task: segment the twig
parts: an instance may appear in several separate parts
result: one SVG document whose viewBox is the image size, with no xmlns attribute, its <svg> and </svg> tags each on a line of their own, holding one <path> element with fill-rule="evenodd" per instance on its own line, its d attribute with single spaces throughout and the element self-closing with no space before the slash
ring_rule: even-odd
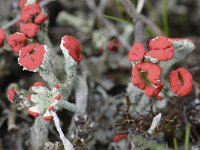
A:
<svg viewBox="0 0 200 150">
<path fill-rule="evenodd" d="M 105 9 L 107 4 L 108 4 L 109 1 L 107 0 L 101 0 L 99 4 L 99 10 L 100 8 L 101 12 L 104 12 Z"/>
<path fill-rule="evenodd" d="M 118 38 L 121 43 L 126 49 L 130 49 L 130 46 L 120 35 L 113 24 L 111 22 L 104 18 L 103 14 L 102 13 L 99 9 L 100 8 L 96 7 L 95 2 L 92 0 L 85 0 L 89 8 L 93 11 L 94 11 L 94 12 L 99 19 L 100 20 L 101 20 L 103 24 L 107 27 L 112 35 Z"/>
<path fill-rule="evenodd" d="M 20 17 L 20 15 L 17 15 L 15 18 L 3 26 L 2 29 L 4 29 L 4 30 L 9 28 L 18 22 L 18 21 Z"/>
<path fill-rule="evenodd" d="M 120 0 L 120 1 L 125 9 L 125 10 L 129 16 L 133 19 L 133 23 L 134 22 L 137 20 L 139 20 L 143 22 L 151 28 L 156 35 L 161 35 L 162 33 L 162 32 L 159 27 L 150 20 L 145 16 L 141 14 L 139 14 L 134 6 L 131 2 L 130 0 Z"/>
<path fill-rule="evenodd" d="M 162 119 L 162 114 L 160 113 L 154 117 L 152 123 L 150 127 L 147 131 L 147 134 L 148 132 L 151 136 L 152 134 L 156 128 L 157 127 L 160 125 L 161 117 Z"/>
<path fill-rule="evenodd" d="M 135 145 L 132 140 L 131 145 L 131 150 L 135 150 Z"/>
<path fill-rule="evenodd" d="M 138 20 L 135 24 L 134 33 L 134 41 L 137 42 L 141 42 L 146 48 L 147 46 L 147 37 L 146 33 L 144 29 L 144 23 L 143 22 L 139 20 L 139 22 Z"/>
<path fill-rule="evenodd" d="M 168 0 L 162 0 L 162 16 L 163 30 L 164 34 L 169 37 L 170 32 L 169 30 L 168 15 L 168 11 L 167 13 L 168 9 Z"/>
<path fill-rule="evenodd" d="M 7 29 L 16 24 L 20 18 L 20 15 L 17 15 L 14 19 L 7 23 L 3 26 L 2 25 L 2 29 L 6 30 Z M 41 2 L 40 5 L 42 7 L 53 1 L 56 1 L 54 0 L 45 0 Z"/>
<path fill-rule="evenodd" d="M 146 48 L 147 46 L 147 37 L 146 33 L 144 29 L 144 22 L 140 21 L 142 20 L 137 20 L 135 23 L 134 38 L 135 42 L 141 42 Z M 145 0 L 139 0 L 138 4 L 137 5 L 136 12 L 139 14 L 141 14 L 141 12 L 144 6 Z"/>
<path fill-rule="evenodd" d="M 146 0 L 139 0 L 138 4 L 136 9 L 137 13 L 141 13 L 142 10 L 144 6 Z"/>
<path fill-rule="evenodd" d="M 64 147 L 65 150 L 74 150 L 73 146 L 69 140 L 65 137 L 63 132 L 60 126 L 60 122 L 58 117 L 56 113 L 53 111 L 51 111 L 52 116 L 53 114 L 53 118 L 55 125 L 55 126 L 58 132 L 63 143 Z"/>
</svg>

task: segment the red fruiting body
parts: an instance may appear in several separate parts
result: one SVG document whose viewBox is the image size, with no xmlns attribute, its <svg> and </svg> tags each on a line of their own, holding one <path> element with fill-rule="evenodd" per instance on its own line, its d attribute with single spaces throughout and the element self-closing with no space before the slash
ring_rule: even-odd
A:
<svg viewBox="0 0 200 150">
<path fill-rule="evenodd" d="M 28 107 L 27 111 L 28 113 L 29 114 L 34 117 L 38 117 L 40 114 L 36 112 L 31 111 Z"/>
<path fill-rule="evenodd" d="M 27 0 L 21 0 L 19 5 L 21 9 L 25 7 L 25 5 L 27 2 Z M 39 0 L 36 0 L 36 3 L 39 4 Z"/>
<path fill-rule="evenodd" d="M 27 23 L 28 22 L 35 16 L 39 14 L 41 10 L 40 6 L 37 4 L 32 4 L 28 5 L 24 7 L 23 8 L 21 12 L 20 20 L 23 22 Z"/>
<path fill-rule="evenodd" d="M 136 86 L 142 90 L 144 90 L 144 92 L 147 96 L 152 97 L 157 97 L 157 96 L 162 89 L 163 85 L 159 80 L 160 80 L 161 75 L 162 71 L 160 66 L 159 65 L 148 62 L 144 62 L 142 63 L 136 64 L 132 70 L 132 83 Z"/>
<path fill-rule="evenodd" d="M 113 137 L 113 142 L 117 143 L 118 142 L 124 139 L 127 140 L 127 134 L 123 133 L 125 134 L 118 134 Z"/>
<path fill-rule="evenodd" d="M 40 24 L 46 21 L 48 18 L 47 14 L 39 14 L 34 20 L 34 21 L 36 24 Z"/>
<path fill-rule="evenodd" d="M 8 44 L 14 52 L 18 53 L 21 49 L 26 43 L 27 41 L 27 36 L 26 38 L 25 34 L 16 32 L 17 33 L 15 33 L 10 36 L 9 36 L 8 40 Z"/>
<path fill-rule="evenodd" d="M 21 23 L 21 22 L 22 21 L 18 20 L 15 25 L 17 25 L 15 26 L 19 28 Z"/>
<path fill-rule="evenodd" d="M 0 28 L 0 46 L 1 48 L 6 38 L 6 35 L 4 30 Z"/>
<path fill-rule="evenodd" d="M 150 62 L 144 62 L 142 63 L 136 64 L 133 69 L 133 73 L 132 71 L 133 76 L 133 80 L 138 79 L 136 78 L 141 78 L 141 76 L 136 76 L 141 74 L 138 74 L 139 71 L 139 73 L 142 72 L 146 72 L 147 74 L 147 76 L 148 80 L 154 84 L 156 84 L 160 81 L 158 81 L 160 78 L 162 71 L 160 66 L 156 64 L 154 64 Z"/>
<path fill-rule="evenodd" d="M 190 92 L 191 94 L 192 88 L 192 77 L 190 73 L 184 68 L 179 68 L 179 69 L 172 71 L 169 78 L 170 85 L 173 92 L 174 93 L 178 95 L 179 96 L 185 96 L 189 94 Z"/>
<path fill-rule="evenodd" d="M 17 95 L 14 89 L 13 88 L 9 88 L 11 89 L 8 89 L 7 94 L 8 99 L 12 104 L 14 101 L 14 97 Z"/>
<path fill-rule="evenodd" d="M 150 97 L 154 97 L 158 100 L 162 100 L 163 99 L 160 95 L 159 97 L 158 95 L 161 91 L 163 87 L 164 86 L 162 82 L 157 82 L 159 83 L 155 84 L 155 86 L 146 86 L 145 90 L 144 91 L 145 94 Z"/>
<path fill-rule="evenodd" d="M 30 102 L 31 99 L 31 94 L 27 94 L 29 95 L 27 97 Z"/>
<path fill-rule="evenodd" d="M 60 94 L 55 97 L 56 100 L 60 100 L 62 97 Z"/>
<path fill-rule="evenodd" d="M 174 47 L 171 41 L 167 38 L 163 36 L 159 36 L 155 38 L 150 40 L 149 45 L 150 51 L 149 51 L 144 55 L 146 56 L 150 56 L 151 58 L 155 58 L 160 61 L 166 61 L 172 59 L 174 56 Z"/>
<path fill-rule="evenodd" d="M 33 23 L 28 23 L 26 24 L 22 24 L 20 28 L 20 31 L 26 35 L 30 38 L 34 37 L 34 35 L 35 37 L 39 29 L 39 26 Z"/>
<path fill-rule="evenodd" d="M 109 42 L 107 46 L 107 47 L 110 51 L 114 51 L 113 52 L 118 50 L 120 46 L 120 43 L 118 39 L 114 39 L 110 41 Z"/>
<path fill-rule="evenodd" d="M 132 62 L 133 61 L 141 61 L 143 58 L 145 54 L 145 50 L 143 45 L 139 42 L 138 42 L 134 44 L 131 48 L 128 55 L 128 60 Z"/>
<path fill-rule="evenodd" d="M 54 106 L 51 106 L 47 109 L 50 111 L 51 111 L 55 110 Z"/>
<path fill-rule="evenodd" d="M 31 91 L 33 87 L 45 86 L 46 85 L 42 82 L 36 82 L 30 87 Z"/>
<path fill-rule="evenodd" d="M 149 49 L 152 50 L 164 50 L 168 48 L 171 48 L 169 49 L 173 48 L 173 46 L 171 42 L 169 42 L 168 38 L 164 36 L 160 36 L 156 37 L 150 40 L 149 43 Z"/>
<path fill-rule="evenodd" d="M 40 86 L 44 86 L 46 85 L 42 82 L 36 82 L 32 85 L 36 87 Z"/>
<path fill-rule="evenodd" d="M 143 90 L 145 89 L 146 85 L 142 78 L 141 77 L 140 72 L 140 68 L 137 68 L 140 66 L 137 66 L 137 63 L 132 69 L 132 83 L 140 89 Z"/>
<path fill-rule="evenodd" d="M 67 49 L 69 54 L 75 61 L 79 63 L 82 59 L 83 57 L 79 41 L 75 38 L 71 36 L 67 36 L 63 37 L 63 42 L 64 40 L 63 46 Z"/>
<path fill-rule="evenodd" d="M 157 96 L 156 99 L 161 101 L 163 98 L 162 96 Z"/>
<path fill-rule="evenodd" d="M 29 44 L 29 45 L 21 49 L 21 51 L 20 51 L 18 60 L 19 64 L 23 66 L 25 69 L 33 71 L 41 65 L 43 64 L 43 62 L 45 54 L 45 45 L 33 44 Z"/>
<path fill-rule="evenodd" d="M 20 0 L 20 1 L 19 5 L 22 10 L 23 6 L 24 8 L 27 0 Z"/>
<path fill-rule="evenodd" d="M 45 115 L 44 120 L 52 120 L 53 118 L 53 116 L 46 116 Z"/>
<path fill-rule="evenodd" d="M 56 85 L 55 83 L 54 88 L 59 89 L 59 85 L 57 83 Z"/>
</svg>

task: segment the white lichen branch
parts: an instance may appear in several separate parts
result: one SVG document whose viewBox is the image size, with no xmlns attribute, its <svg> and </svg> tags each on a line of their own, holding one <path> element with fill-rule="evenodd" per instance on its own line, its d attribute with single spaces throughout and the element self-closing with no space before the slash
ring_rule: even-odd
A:
<svg viewBox="0 0 200 150">
<path fill-rule="evenodd" d="M 152 123 L 150 127 L 147 131 L 148 134 L 152 135 L 157 127 L 159 126 L 161 121 L 162 115 L 160 112 L 159 114 L 154 117 Z"/>
<path fill-rule="evenodd" d="M 88 98 L 89 91 L 87 83 L 87 74 L 85 73 L 84 75 L 79 77 L 77 80 L 77 85 L 75 91 L 75 95 L 76 105 L 78 109 L 79 110 L 83 113 L 85 113 L 87 108 Z"/>
<path fill-rule="evenodd" d="M 142 10 L 144 6 L 146 0 L 139 0 L 138 4 L 136 9 L 137 13 L 141 13 Z"/>
<path fill-rule="evenodd" d="M 131 143 L 131 149 L 129 150 L 135 150 L 135 145 L 133 141 Z"/>
<path fill-rule="evenodd" d="M 75 150 L 73 146 L 70 141 L 66 138 L 60 126 L 60 122 L 58 117 L 56 113 L 57 112 L 51 111 L 51 115 L 52 114 L 55 126 L 60 136 L 61 141 L 62 140 L 64 147 L 65 150 Z"/>
<path fill-rule="evenodd" d="M 59 107 L 69 110 L 69 111 L 78 113 L 82 111 L 80 110 L 79 109 L 74 103 L 71 103 L 66 100 L 62 100 L 57 104 L 58 106 Z"/>
</svg>

